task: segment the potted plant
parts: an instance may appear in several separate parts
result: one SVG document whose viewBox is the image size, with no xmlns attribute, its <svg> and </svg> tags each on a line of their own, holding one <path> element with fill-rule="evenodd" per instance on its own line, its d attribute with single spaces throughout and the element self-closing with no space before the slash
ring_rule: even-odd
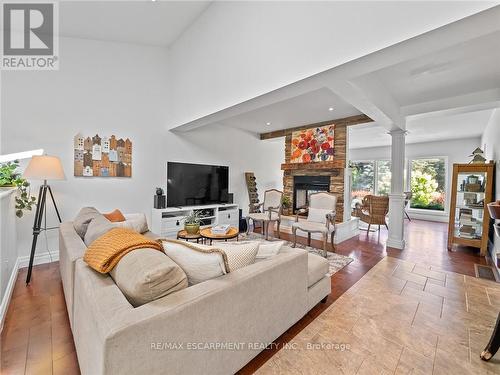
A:
<svg viewBox="0 0 500 375">
<path fill-rule="evenodd" d="M 29 188 L 30 185 L 28 181 L 22 178 L 20 174 L 17 170 L 19 166 L 19 162 L 15 159 L 14 161 L 0 164 L 0 187 L 5 188 L 13 188 L 17 187 L 18 191 L 15 200 L 16 216 L 20 218 L 23 216 L 23 210 L 31 210 L 36 201 L 36 198 L 30 195 Z"/>
<path fill-rule="evenodd" d="M 282 213 L 284 214 L 288 214 L 288 212 L 291 207 L 291 198 L 287 195 L 283 195 L 281 200 L 282 208 Z"/>
<path fill-rule="evenodd" d="M 202 212 L 193 210 L 191 213 L 184 218 L 184 228 L 188 234 L 193 234 L 193 235 L 198 233 L 200 228 L 200 223 L 202 219 L 201 213 Z"/>
</svg>

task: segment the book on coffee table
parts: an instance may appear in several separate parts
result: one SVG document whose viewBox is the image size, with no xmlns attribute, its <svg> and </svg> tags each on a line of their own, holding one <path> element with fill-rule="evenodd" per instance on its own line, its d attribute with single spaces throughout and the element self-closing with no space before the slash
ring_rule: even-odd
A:
<svg viewBox="0 0 500 375">
<path fill-rule="evenodd" d="M 223 235 L 227 234 L 230 228 L 230 226 L 229 224 L 225 224 L 223 225 L 218 225 L 216 226 L 211 229 L 212 234 L 217 235 Z"/>
</svg>

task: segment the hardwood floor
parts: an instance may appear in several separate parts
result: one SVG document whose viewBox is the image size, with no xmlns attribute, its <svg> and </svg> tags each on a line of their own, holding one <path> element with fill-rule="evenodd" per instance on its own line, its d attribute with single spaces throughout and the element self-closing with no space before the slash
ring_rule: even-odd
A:
<svg viewBox="0 0 500 375">
<path fill-rule="evenodd" d="M 79 369 L 66 309 L 59 272 L 58 263 L 35 266 L 31 286 L 24 285 L 26 269 L 20 270 L 1 336 L 1 374 L 79 374 Z M 389 256 L 438 267 L 443 270 L 456 272 L 470 276 L 474 276 L 474 263 L 486 264 L 484 258 L 480 258 L 475 250 L 463 247 L 452 252 L 446 250 L 447 230 L 446 224 L 418 221 L 406 222 L 407 248 L 403 251 L 385 248 L 387 232 L 384 228 L 379 234 L 362 232 L 359 236 L 337 245 L 337 252 L 356 259 L 332 277 L 332 293 L 325 304 L 319 304 L 302 319 L 276 340 L 278 347 L 291 340 L 383 258 Z M 249 374 L 254 372 L 275 354 L 278 349 L 270 349 L 262 352 L 241 370 L 239 374 Z M 320 241 L 313 241 L 313 247 L 321 247 Z M 282 237 L 290 239 L 290 235 L 282 233 Z"/>
</svg>

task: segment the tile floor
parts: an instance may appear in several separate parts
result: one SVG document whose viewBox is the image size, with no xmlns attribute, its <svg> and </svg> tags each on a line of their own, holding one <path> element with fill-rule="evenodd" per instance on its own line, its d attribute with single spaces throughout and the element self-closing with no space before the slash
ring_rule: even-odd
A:
<svg viewBox="0 0 500 375">
<path fill-rule="evenodd" d="M 493 358 L 490 362 L 482 362 L 478 356 L 488 341 L 500 308 L 500 284 L 390 257 L 385 257 L 353 286 L 258 370 L 258 374 L 330 374 L 336 371 L 345 374 L 500 374 L 500 357 Z"/>
</svg>

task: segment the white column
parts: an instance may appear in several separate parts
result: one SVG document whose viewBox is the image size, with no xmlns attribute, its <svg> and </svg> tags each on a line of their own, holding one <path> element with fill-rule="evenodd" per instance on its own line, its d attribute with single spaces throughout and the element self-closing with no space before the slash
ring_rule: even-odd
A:
<svg viewBox="0 0 500 375">
<path fill-rule="evenodd" d="M 405 245 L 404 234 L 404 203 L 405 199 L 404 190 L 404 175 L 405 153 L 405 140 L 406 130 L 398 129 L 388 133 L 392 136 L 391 157 L 391 192 L 389 195 L 389 233 L 387 243 L 388 247 L 400 249 L 404 249 Z"/>
</svg>

